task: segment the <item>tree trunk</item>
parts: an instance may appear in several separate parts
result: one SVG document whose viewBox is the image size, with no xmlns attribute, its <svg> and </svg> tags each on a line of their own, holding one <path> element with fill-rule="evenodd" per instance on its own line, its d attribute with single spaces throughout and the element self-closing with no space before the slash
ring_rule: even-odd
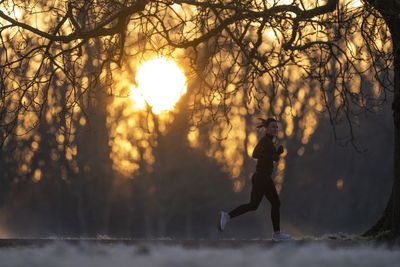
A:
<svg viewBox="0 0 400 267">
<path fill-rule="evenodd" d="M 394 99 L 392 109 L 393 107 L 394 131 L 394 180 L 392 194 L 393 201 L 392 214 L 392 229 L 397 236 L 399 235 L 400 231 L 400 163 L 400 48 L 400 35 L 399 31 L 400 21 L 400 11 L 396 18 L 392 19 L 389 25 L 392 36 L 394 57 Z"/>
<path fill-rule="evenodd" d="M 398 238 L 400 234 L 400 49 L 400 5 L 396 5 L 395 1 L 388 3 L 388 1 L 382 1 L 375 5 L 374 5 L 380 12 L 383 16 L 389 28 L 391 34 L 392 40 L 394 59 L 394 97 L 392 105 L 394 128 L 394 171 L 392 192 L 385 210 L 382 216 L 375 225 L 364 234 L 366 236 L 372 236 L 380 234 L 383 232 L 388 231 L 388 235 L 391 237 Z"/>
</svg>

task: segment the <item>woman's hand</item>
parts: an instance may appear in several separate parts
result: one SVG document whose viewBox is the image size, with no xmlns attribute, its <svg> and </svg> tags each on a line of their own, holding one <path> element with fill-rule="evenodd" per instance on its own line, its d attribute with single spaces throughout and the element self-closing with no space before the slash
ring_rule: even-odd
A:
<svg viewBox="0 0 400 267">
<path fill-rule="evenodd" d="M 282 145 L 280 145 L 277 150 L 277 154 L 281 155 L 284 151 L 284 149 Z"/>
</svg>

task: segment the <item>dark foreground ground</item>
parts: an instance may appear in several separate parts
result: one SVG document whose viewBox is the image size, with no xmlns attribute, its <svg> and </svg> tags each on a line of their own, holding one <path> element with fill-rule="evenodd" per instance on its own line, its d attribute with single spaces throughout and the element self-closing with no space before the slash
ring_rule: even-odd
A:
<svg viewBox="0 0 400 267">
<path fill-rule="evenodd" d="M 338 266 L 342 267 L 389 266 L 397 266 L 400 261 L 400 249 L 396 247 L 390 247 L 379 245 L 367 240 L 342 236 L 333 236 L 320 238 L 307 238 L 286 242 L 274 242 L 270 240 L 229 240 L 225 239 L 213 240 L 185 240 L 163 239 L 146 240 L 101 238 L 91 239 L 77 238 L 9 239 L 0 239 L 0 267 L 68 267 L 72 266 L 93 267 L 126 267 L 130 266 L 147 267 L 159 266 L 174 267 L 195 267 L 199 266 L 212 267 L 222 266 L 237 267 L 263 266 L 274 267 L 319 267 Z"/>
<path fill-rule="evenodd" d="M 210 240 L 206 239 L 186 240 L 180 240 L 167 238 L 159 239 L 134 239 L 112 238 L 4 238 L 0 239 L 0 248 L 24 247 L 29 246 L 45 246 L 60 243 L 64 243 L 70 245 L 107 245 L 144 246 L 178 246 L 189 249 L 203 248 L 239 248 L 249 246 L 253 246 L 270 247 L 283 244 L 301 246 L 312 244 L 324 244 L 330 247 L 355 246 L 373 244 L 373 242 L 367 240 L 341 236 L 330 236 L 332 237 L 295 239 L 291 241 L 281 242 L 276 242 L 269 239 L 222 239 Z"/>
</svg>

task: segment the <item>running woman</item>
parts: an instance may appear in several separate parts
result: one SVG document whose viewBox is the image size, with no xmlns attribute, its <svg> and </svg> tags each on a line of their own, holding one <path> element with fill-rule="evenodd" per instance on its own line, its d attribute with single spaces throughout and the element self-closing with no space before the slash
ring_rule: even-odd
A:
<svg viewBox="0 0 400 267">
<path fill-rule="evenodd" d="M 283 147 L 281 144 L 277 150 L 274 144 L 274 139 L 277 135 L 278 129 L 277 121 L 271 117 L 266 120 L 261 119 L 262 123 L 256 127 L 259 128 L 265 127 L 266 135 L 262 137 L 253 152 L 252 157 L 258 160 L 257 161 L 256 170 L 252 177 L 252 187 L 250 201 L 249 203 L 239 206 L 228 213 L 223 211 L 220 212 L 220 218 L 218 226 L 219 230 L 223 231 L 226 225 L 231 219 L 247 212 L 256 210 L 258 207 L 264 195 L 271 204 L 271 217 L 274 231 L 271 238 L 275 241 L 282 241 L 291 239 L 290 235 L 280 231 L 280 200 L 276 190 L 275 185 L 271 177 L 273 170 L 273 161 L 277 162 L 279 160 L 279 156 L 284 152 Z"/>
</svg>

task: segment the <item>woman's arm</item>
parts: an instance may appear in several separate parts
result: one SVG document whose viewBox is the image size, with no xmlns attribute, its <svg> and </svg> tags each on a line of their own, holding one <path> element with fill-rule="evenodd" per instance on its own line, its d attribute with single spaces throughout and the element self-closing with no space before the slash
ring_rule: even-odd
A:
<svg viewBox="0 0 400 267">
<path fill-rule="evenodd" d="M 283 146 L 279 146 L 277 150 L 274 145 L 265 138 L 262 138 L 256 146 L 253 151 L 252 157 L 258 159 L 269 159 L 276 162 L 279 160 L 280 156 L 283 152 Z"/>
<path fill-rule="evenodd" d="M 275 146 L 273 149 L 273 161 L 277 162 L 279 160 L 280 156 L 284 151 L 284 149 L 282 145 L 281 145 L 277 148 L 279 149 L 275 149 Z"/>
</svg>

